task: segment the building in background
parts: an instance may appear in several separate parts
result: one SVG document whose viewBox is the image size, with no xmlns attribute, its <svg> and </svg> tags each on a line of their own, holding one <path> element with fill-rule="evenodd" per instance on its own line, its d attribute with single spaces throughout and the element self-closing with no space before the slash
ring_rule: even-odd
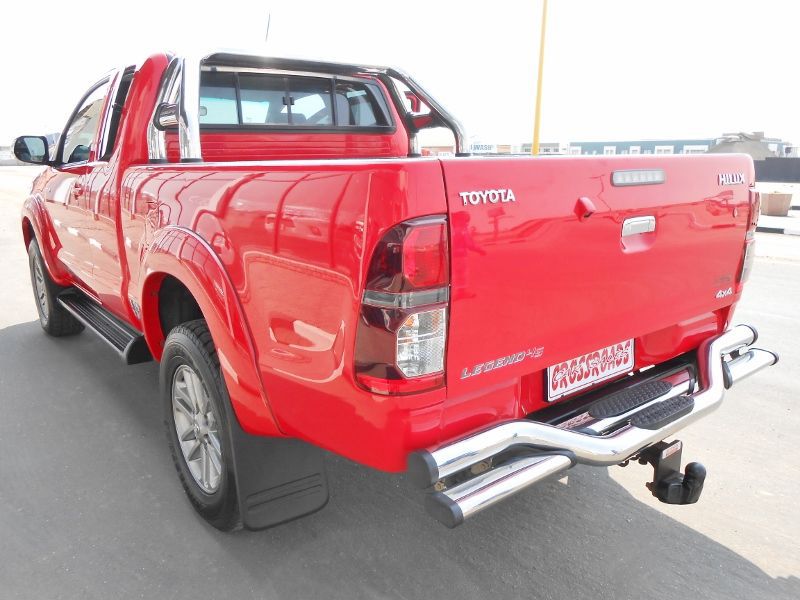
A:
<svg viewBox="0 0 800 600">
<path fill-rule="evenodd" d="M 727 133 L 715 141 L 709 152 L 716 153 L 747 153 L 755 160 L 763 160 L 767 158 L 792 156 L 793 150 L 791 143 L 775 138 L 765 137 L 764 132 L 756 132 L 750 133 L 741 132 L 737 133 Z"/>
<path fill-rule="evenodd" d="M 617 141 L 583 142 L 570 142 L 568 150 L 569 155 L 601 155 L 678 154 L 699 154 L 707 152 L 715 143 L 715 138 L 705 138 L 703 139 L 673 139 Z"/>
<path fill-rule="evenodd" d="M 700 154 L 708 152 L 743 152 L 749 154 L 757 161 L 766 157 L 789 156 L 797 156 L 797 150 L 791 143 L 778 138 L 766 137 L 762 131 L 752 133 L 727 133 L 715 138 L 685 139 L 630 140 L 624 141 L 579 141 L 566 143 L 546 142 L 540 144 L 540 155 L 639 155 Z M 469 150 L 474 154 L 530 154 L 532 143 L 500 143 L 472 138 Z M 421 146 L 429 154 L 452 155 L 454 151 L 454 144 L 451 133 L 446 130 L 427 130 L 420 133 Z"/>
</svg>

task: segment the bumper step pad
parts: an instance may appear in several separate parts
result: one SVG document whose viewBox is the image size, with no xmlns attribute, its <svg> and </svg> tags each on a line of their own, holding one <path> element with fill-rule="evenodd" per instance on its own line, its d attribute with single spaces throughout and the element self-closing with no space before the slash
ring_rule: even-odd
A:
<svg viewBox="0 0 800 600">
<path fill-rule="evenodd" d="M 668 382 L 661 380 L 646 382 L 631 388 L 619 391 L 593 404 L 588 411 L 593 418 L 603 419 L 621 415 L 669 392 L 673 388 Z"/>
<path fill-rule="evenodd" d="M 694 400 L 691 396 L 685 395 L 681 395 L 653 405 L 632 416 L 630 421 L 632 425 L 641 429 L 656 430 L 676 419 L 691 412 L 694 406 Z"/>
</svg>

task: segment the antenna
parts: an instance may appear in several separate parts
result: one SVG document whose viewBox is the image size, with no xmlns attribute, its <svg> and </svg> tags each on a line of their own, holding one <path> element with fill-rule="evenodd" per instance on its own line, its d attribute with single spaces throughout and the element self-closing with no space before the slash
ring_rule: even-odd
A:
<svg viewBox="0 0 800 600">
<path fill-rule="evenodd" d="M 270 30 L 271 18 L 271 12 L 269 12 L 268 15 L 266 30 L 265 41 L 267 43 Z"/>
</svg>

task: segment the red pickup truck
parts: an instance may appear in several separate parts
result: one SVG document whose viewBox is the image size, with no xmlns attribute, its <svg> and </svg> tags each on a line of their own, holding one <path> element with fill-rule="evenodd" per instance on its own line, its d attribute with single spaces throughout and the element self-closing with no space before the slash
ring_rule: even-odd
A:
<svg viewBox="0 0 800 600">
<path fill-rule="evenodd" d="M 469 157 L 462 126 L 410 76 L 394 68 L 270 58 L 231 51 L 199 56 L 155 55 L 102 77 L 80 100 L 53 150 L 43 137 L 23 136 L 14 143 L 17 159 L 44 166 L 23 206 L 22 225 L 41 325 L 53 337 L 94 330 L 129 364 L 158 360 L 167 432 L 175 466 L 191 503 L 211 524 L 223 530 L 267 527 L 320 509 L 329 497 L 322 448 L 382 471 L 404 472 L 425 489 L 427 511 L 450 528 L 524 487 L 580 464 L 606 466 L 637 460 L 654 468 L 650 490 L 661 501 L 678 504 L 697 502 L 706 474 L 698 462 L 681 469 L 681 442 L 664 440 L 716 408 L 733 383 L 776 362 L 776 354 L 755 348 L 756 330 L 730 322 L 752 263 L 759 202 L 751 159 L 744 155 L 573 157 Z M 421 157 L 417 133 L 428 126 L 452 130 L 456 157 Z"/>
</svg>

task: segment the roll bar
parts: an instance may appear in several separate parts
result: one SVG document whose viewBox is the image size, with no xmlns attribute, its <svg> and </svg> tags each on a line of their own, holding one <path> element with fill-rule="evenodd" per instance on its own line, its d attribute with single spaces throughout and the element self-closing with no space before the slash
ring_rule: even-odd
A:
<svg viewBox="0 0 800 600">
<path fill-rule="evenodd" d="M 453 133 L 455 139 L 456 155 L 461 156 L 469 155 L 466 136 L 462 124 L 408 74 L 397 68 L 269 57 L 243 52 L 226 50 L 204 55 L 193 55 L 173 58 L 164 75 L 148 130 L 148 148 L 150 162 L 166 162 L 165 128 L 178 125 L 181 162 L 199 162 L 203 161 L 200 141 L 199 100 L 201 66 L 218 66 L 266 69 L 285 72 L 347 76 L 370 75 L 382 81 L 389 90 L 396 108 L 403 118 L 409 133 L 409 154 L 417 154 L 416 128 L 412 120 L 413 114 L 406 110 L 392 80 L 399 81 L 429 107 L 436 120 Z"/>
</svg>

